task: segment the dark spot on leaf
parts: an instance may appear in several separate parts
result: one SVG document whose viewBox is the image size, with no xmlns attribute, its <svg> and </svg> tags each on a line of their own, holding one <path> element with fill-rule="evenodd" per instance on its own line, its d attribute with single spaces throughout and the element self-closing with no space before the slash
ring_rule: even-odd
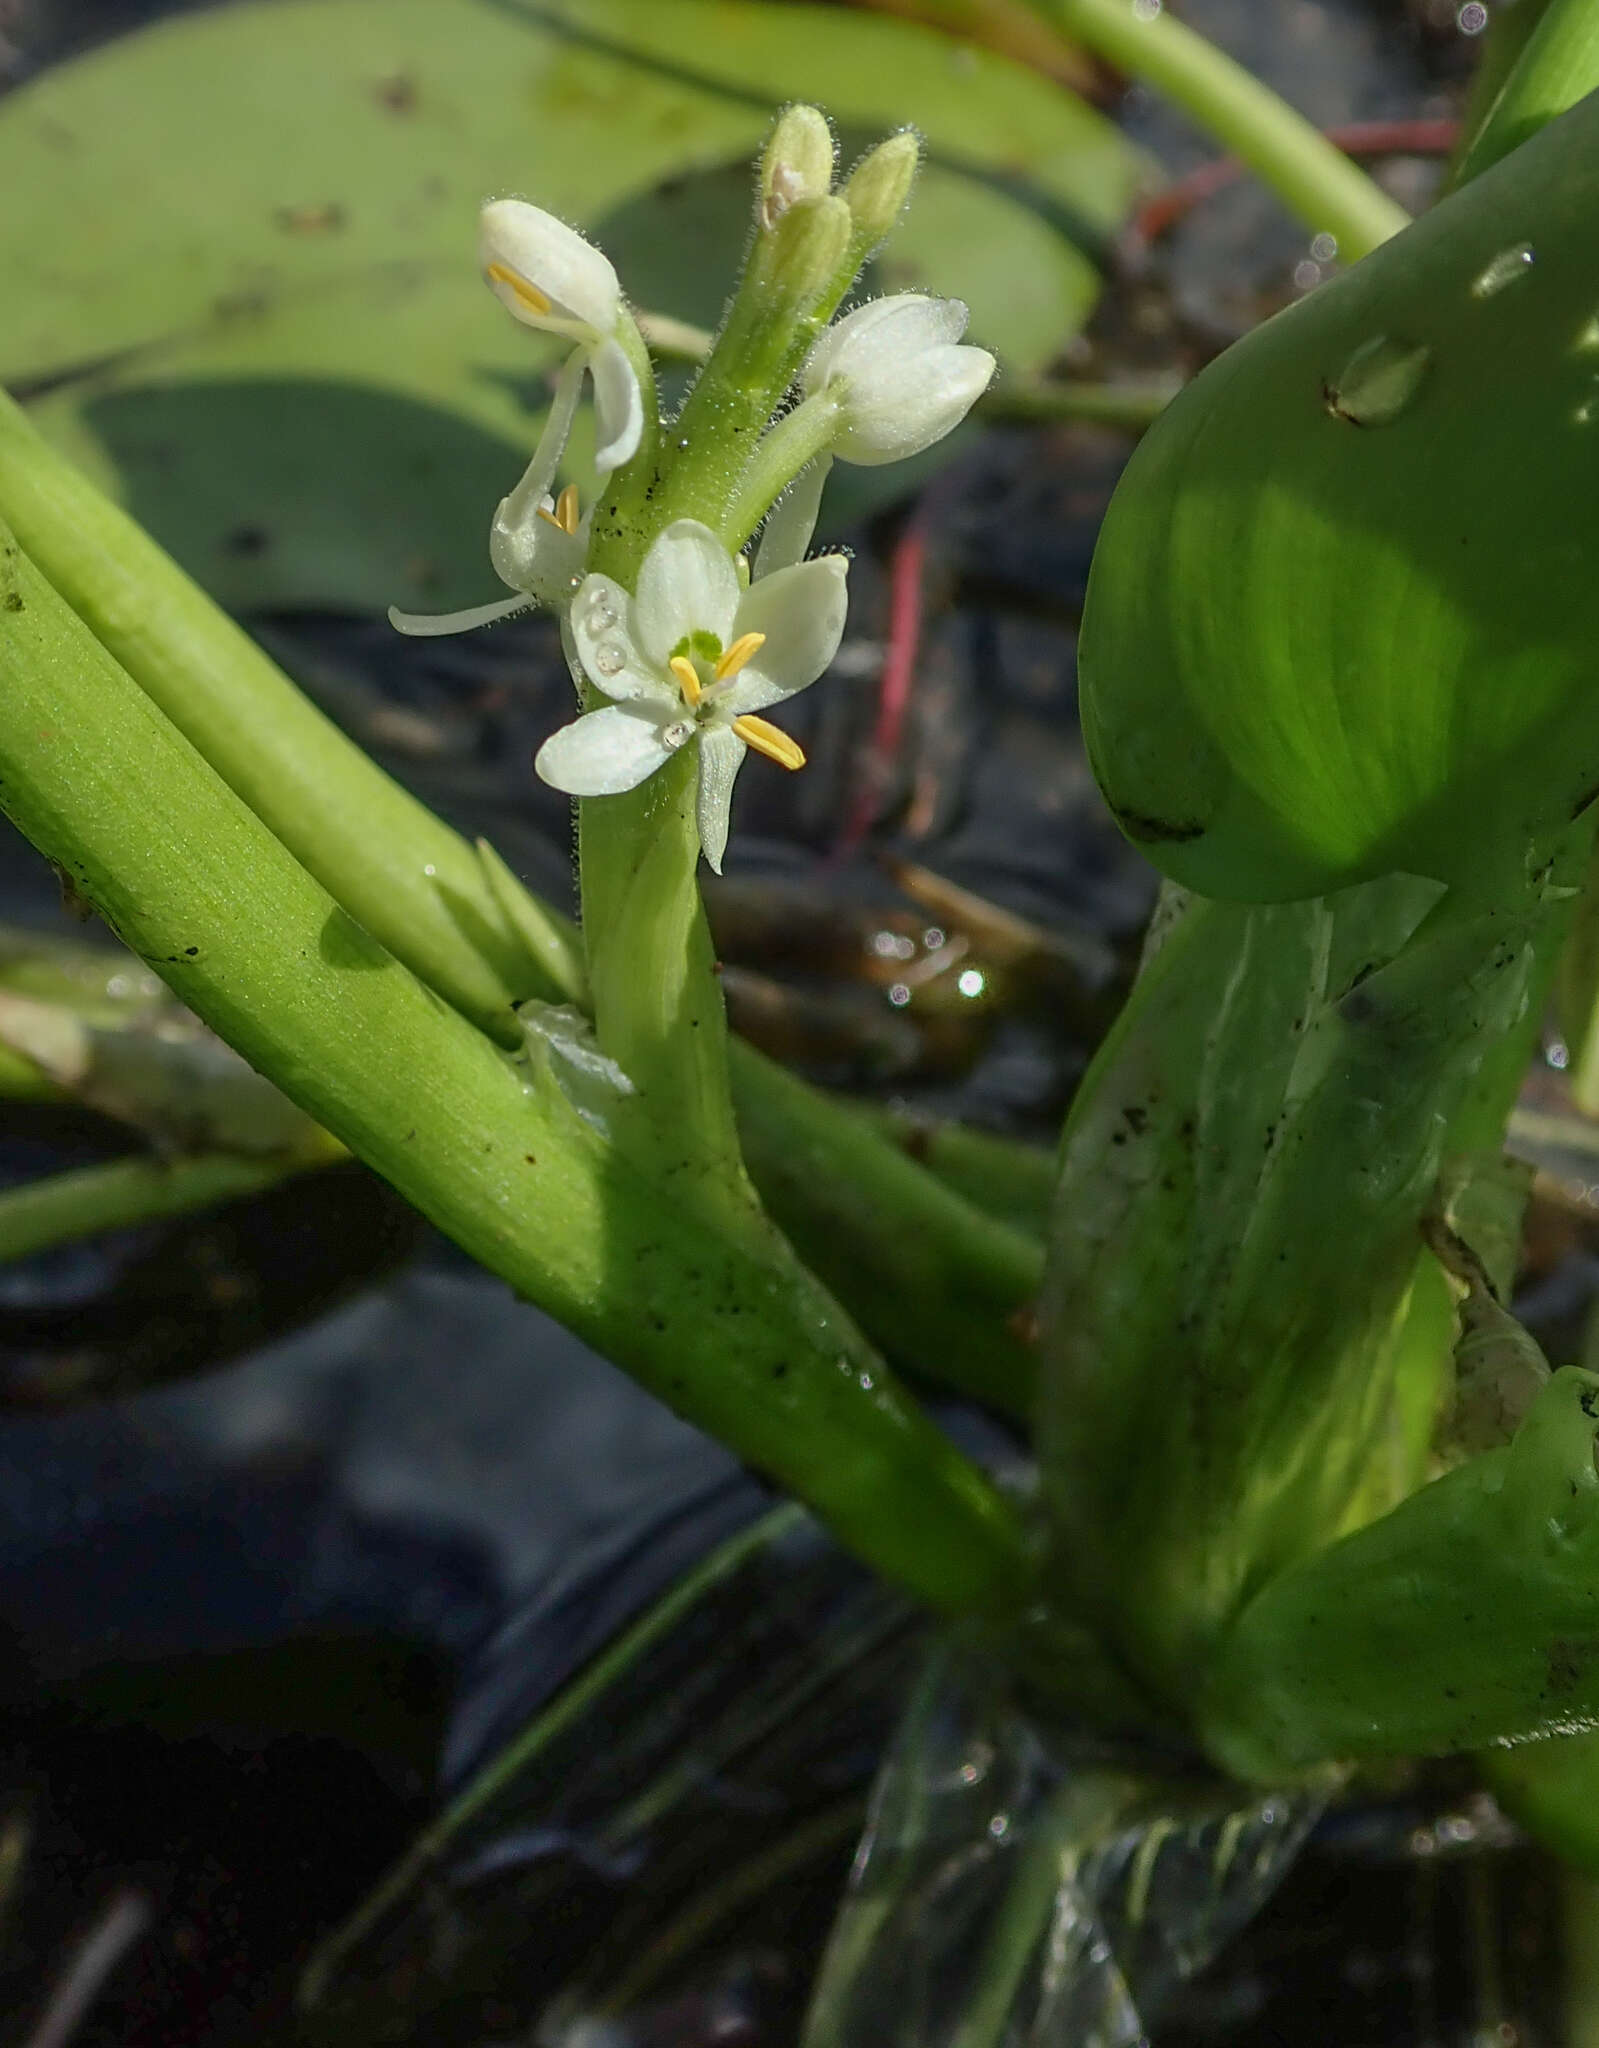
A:
<svg viewBox="0 0 1599 2048">
<path fill-rule="evenodd" d="M 8 592 L 3 599 L 3 608 L 9 613 L 19 613 L 24 610 L 24 600 L 18 592 Z"/>
<path fill-rule="evenodd" d="M 191 945 L 184 949 L 187 957 L 196 957 L 200 950 L 197 946 Z"/>
<path fill-rule="evenodd" d="M 1165 819 L 1111 805 L 1113 814 L 1128 836 L 1139 843 L 1185 843 L 1203 836 L 1206 828 L 1203 823 L 1190 820 Z"/>
<path fill-rule="evenodd" d="M 418 102 L 418 92 L 415 80 L 406 74 L 400 73 L 381 80 L 376 87 L 375 96 L 379 105 L 393 113 L 403 115 L 414 112 Z"/>
<path fill-rule="evenodd" d="M 270 537 L 267 531 L 258 525 L 246 524 L 234 528 L 224 537 L 223 546 L 226 552 L 239 558 L 252 558 L 262 555 L 270 545 Z"/>
</svg>

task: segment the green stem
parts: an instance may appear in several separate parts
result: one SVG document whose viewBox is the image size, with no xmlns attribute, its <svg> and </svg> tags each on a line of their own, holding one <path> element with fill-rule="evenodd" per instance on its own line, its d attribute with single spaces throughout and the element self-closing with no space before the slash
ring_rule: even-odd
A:
<svg viewBox="0 0 1599 2048">
<path fill-rule="evenodd" d="M 33 1181 L 0 1193 L 0 1265 L 21 1260 L 42 1250 L 111 1230 L 185 1214 L 257 1192 L 311 1165 L 304 1157 L 267 1161 L 222 1153 L 167 1161 L 145 1157 L 118 1159 Z M 343 1148 L 328 1140 L 327 1157 L 338 1157 Z"/>
<path fill-rule="evenodd" d="M 423 986 L 330 898 L 157 710 L 0 528 L 0 805 L 197 1015 L 472 1255 L 816 1511 L 872 1567 L 942 1610 L 1013 1614 L 1033 1596 L 1031 1553 L 1016 1512 L 919 1412 L 844 1315 L 773 1234 L 729 1236 L 687 1190 L 642 1173 L 533 1070 L 512 1063 Z"/>
<path fill-rule="evenodd" d="M 0 393 L 0 503 L 47 575 L 83 606 L 85 619 L 107 645 L 137 661 L 136 678 L 232 788 L 260 805 L 280 839 L 378 941 L 462 1012 L 510 1046 L 522 1041 L 511 1003 L 527 996 L 587 1004 L 582 939 L 569 920 L 531 896 L 487 846 L 475 848 L 389 780 L 138 528 L 46 444 Z M 989 1240 L 970 1207 L 941 1201 L 930 1177 L 887 1140 L 875 1144 L 856 1126 L 850 1136 L 852 1200 L 872 1211 L 872 1231 L 856 1245 L 857 1311 L 925 1375 L 941 1379 L 948 1351 L 940 1326 L 946 1311 L 973 1339 L 955 1374 L 964 1386 L 990 1342 L 949 1303 L 949 1292 L 994 1302 L 1002 1322 L 1031 1292 L 1029 1280 L 1010 1298 L 1017 1261 L 1005 1250 L 989 1265 Z M 791 1161 L 815 1143 L 831 1149 L 839 1112 L 815 1091 L 735 1045 L 734 1083 L 745 1148 L 758 1186 L 771 1191 L 796 1235 L 813 1246 L 835 1238 L 834 1187 L 796 1185 Z M 712 1023 L 686 1027 L 691 1043 L 722 1030 L 718 993 L 702 972 L 693 991 Z M 19 1060 L 12 1075 L 0 1046 L 0 1094 L 41 1093 L 36 1070 Z M 893 1310 L 907 1255 L 922 1278 L 914 1317 Z M 342 791 L 335 842 L 322 834 L 318 792 Z M 676 911 L 692 921 L 702 963 L 711 958 L 696 899 L 683 898 Z M 484 934 L 496 934 L 503 974 L 490 967 Z M 1001 1387 L 1020 1384 L 1012 1361 L 995 1376 Z M 721 1099 L 713 1064 L 704 1099 Z M 625 979 L 630 965 L 622 949 L 613 966 Z"/>
<path fill-rule="evenodd" d="M 717 531 L 735 553 L 744 546 L 773 505 L 808 465 L 830 449 L 838 427 L 839 405 L 836 398 L 821 391 L 787 414 L 762 438 Z"/>
<path fill-rule="evenodd" d="M 1149 427 L 1183 387 L 1182 379 L 1162 377 L 1147 380 L 1103 383 L 1068 380 L 1002 381 L 977 402 L 978 415 L 992 419 L 1027 421 L 1081 420 L 1121 427 L 1137 433 Z"/>
<path fill-rule="evenodd" d="M 554 992 L 487 882 L 478 854 L 345 738 L 242 630 L 176 567 L 149 536 L 45 443 L 12 400 L 0 391 L 0 515 L 97 639 L 238 795 L 353 916 L 483 1030 L 508 1047 L 521 1042 L 513 1004 Z"/>
<path fill-rule="evenodd" d="M 1599 86 L 1599 4 L 1594 0 L 1551 0 L 1461 160 L 1451 182 L 1457 186 L 1480 174 Z"/>
<path fill-rule="evenodd" d="M 735 1044 L 734 1080 L 741 1134 L 761 1168 L 759 1185 L 766 1207 L 813 1271 L 858 1314 L 887 1354 L 924 1375 L 1024 1421 L 1032 1415 L 1038 1360 L 1028 1329 L 1044 1266 L 1041 1245 L 943 1185 L 902 1152 L 884 1146 L 865 1115 L 851 1105 L 820 1096 L 751 1048 Z"/>
<path fill-rule="evenodd" d="M 1408 225 L 1408 215 L 1300 114 L 1238 64 L 1159 7 L 1147 17 L 1135 10 L 1131 0 L 1049 0 L 1048 9 L 1064 32 L 1127 74 L 1160 90 L 1255 171 L 1312 233 L 1332 233 L 1343 261 L 1354 261 Z"/>
</svg>

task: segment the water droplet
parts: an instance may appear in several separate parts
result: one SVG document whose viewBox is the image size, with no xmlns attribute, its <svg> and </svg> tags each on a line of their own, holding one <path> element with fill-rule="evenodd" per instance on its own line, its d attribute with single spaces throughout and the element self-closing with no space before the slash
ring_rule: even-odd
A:
<svg viewBox="0 0 1599 2048">
<path fill-rule="evenodd" d="M 1483 0 L 1464 0 L 1464 4 L 1459 7 L 1456 16 L 1457 27 L 1461 33 L 1469 37 L 1479 35 L 1488 26 L 1489 10 Z"/>
<path fill-rule="evenodd" d="M 911 1001 L 911 989 L 903 982 L 893 984 L 887 991 L 889 1002 L 896 1007 L 903 1007 Z"/>
<path fill-rule="evenodd" d="M 926 951 L 935 952 L 941 949 L 946 941 L 946 935 L 942 927 L 930 926 L 922 932 L 922 945 Z"/>
<path fill-rule="evenodd" d="M 1336 260 L 1339 246 L 1336 236 L 1328 232 L 1324 231 L 1315 235 L 1310 245 L 1310 256 L 1319 264 L 1327 264 Z"/>
<path fill-rule="evenodd" d="M 1162 11 L 1163 0 L 1132 0 L 1132 12 L 1136 20 L 1147 22 L 1152 21 L 1158 17 Z"/>
<path fill-rule="evenodd" d="M 1311 290 L 1322 281 L 1322 271 L 1318 262 L 1304 258 L 1295 265 L 1292 275 L 1292 281 L 1296 290 L 1303 293 Z"/>
<path fill-rule="evenodd" d="M 673 722 L 662 729 L 661 735 L 662 743 L 670 750 L 674 751 L 682 747 L 693 735 L 695 728 L 692 721 L 683 720 Z"/>
<path fill-rule="evenodd" d="M 1472 282 L 1472 295 L 1480 299 L 1488 299 L 1496 296 L 1508 287 L 1529 274 L 1535 262 L 1535 251 L 1530 243 L 1522 242 L 1502 251 L 1491 260 Z"/>
<path fill-rule="evenodd" d="M 606 596 L 602 594 L 595 597 L 589 608 L 589 624 L 592 631 L 603 632 L 614 628 L 618 621 L 615 609 Z"/>
<path fill-rule="evenodd" d="M 622 671 L 627 663 L 624 650 L 616 642 L 608 642 L 599 646 L 594 654 L 593 665 L 598 674 L 605 677 L 614 677 Z"/>
<path fill-rule="evenodd" d="M 1564 1070 L 1568 1067 L 1570 1058 L 1569 1048 L 1563 1040 L 1556 1038 L 1551 1040 L 1546 1049 L 1545 1060 L 1548 1066 L 1557 1070 Z"/>
<path fill-rule="evenodd" d="M 986 986 L 986 979 L 981 969 L 969 968 L 961 972 L 956 983 L 960 994 L 969 999 L 975 999 L 983 994 Z"/>
<path fill-rule="evenodd" d="M 1380 335 L 1360 345 L 1349 358 L 1336 383 L 1323 386 L 1323 404 L 1330 415 L 1361 427 L 1383 426 L 1397 419 L 1413 401 L 1426 375 L 1432 352 L 1428 346 Z"/>
<path fill-rule="evenodd" d="M 437 872 L 436 865 L 432 863 L 424 864 L 423 872 L 425 877 L 431 878 L 435 877 Z"/>
</svg>

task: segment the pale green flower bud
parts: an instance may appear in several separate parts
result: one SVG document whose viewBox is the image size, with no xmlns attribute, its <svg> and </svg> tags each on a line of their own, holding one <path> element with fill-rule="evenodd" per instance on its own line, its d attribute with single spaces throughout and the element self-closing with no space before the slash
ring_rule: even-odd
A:
<svg viewBox="0 0 1599 2048">
<path fill-rule="evenodd" d="M 757 206 L 758 227 L 769 231 L 796 202 L 830 194 L 835 162 L 834 138 L 825 117 L 814 107 L 795 103 L 780 113 L 761 159 Z"/>
<path fill-rule="evenodd" d="M 863 157 L 841 189 L 841 196 L 851 209 L 857 245 L 864 257 L 879 245 L 893 229 L 907 201 L 919 166 L 921 149 L 919 136 L 909 130 L 891 136 Z"/>
<path fill-rule="evenodd" d="M 840 272 L 848 259 L 853 229 L 851 210 L 841 198 L 826 196 L 797 201 L 782 214 L 768 237 L 761 261 L 762 282 L 781 300 L 800 308 L 835 286 Z"/>
</svg>

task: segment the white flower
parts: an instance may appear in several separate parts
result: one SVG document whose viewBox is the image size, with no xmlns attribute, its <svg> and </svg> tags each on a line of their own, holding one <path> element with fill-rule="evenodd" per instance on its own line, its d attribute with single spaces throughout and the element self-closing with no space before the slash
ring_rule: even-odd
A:
<svg viewBox="0 0 1599 2048">
<path fill-rule="evenodd" d="M 961 421 L 992 378 L 996 360 L 987 350 L 959 343 L 969 317 L 963 302 L 902 293 L 866 303 L 826 330 L 813 347 L 801 375 L 807 398 L 826 393 L 840 405 L 840 425 L 832 451 L 845 461 L 865 465 L 884 464 L 914 455 L 943 437 Z"/>
<path fill-rule="evenodd" d="M 606 472 L 629 460 L 639 445 L 643 416 L 638 378 L 616 336 L 622 298 L 616 272 L 604 254 L 555 217 L 525 202 L 503 199 L 486 204 L 480 216 L 480 261 L 490 286 L 519 322 L 575 341 L 593 382 L 596 412 L 596 467 Z"/>
<path fill-rule="evenodd" d="M 794 741 L 758 714 L 805 688 L 824 672 L 838 649 L 846 618 L 846 562 L 836 555 L 784 568 L 743 589 L 731 554 L 707 527 L 680 519 L 657 536 L 641 567 L 634 595 L 603 575 L 589 575 L 571 606 L 570 631 L 577 658 L 596 688 L 615 701 L 558 730 L 540 749 L 534 765 L 542 780 L 577 797 L 615 794 L 634 788 L 691 741 L 698 744 L 698 820 L 702 851 L 718 873 L 725 848 L 733 783 L 749 746 L 791 770 L 804 765 L 804 754 Z"/>
<path fill-rule="evenodd" d="M 550 411 L 534 457 L 519 484 L 498 506 L 490 531 L 490 555 L 495 571 L 515 596 L 441 615 L 408 614 L 391 606 L 388 616 L 394 628 L 412 637 L 434 637 L 467 631 L 539 604 L 558 611 L 566 607 L 580 583 L 587 550 L 587 522 L 579 520 L 576 487 L 568 486 L 556 499 L 552 494 L 553 480 L 572 425 L 584 368 L 582 357 L 574 352 L 557 380 Z"/>
</svg>

